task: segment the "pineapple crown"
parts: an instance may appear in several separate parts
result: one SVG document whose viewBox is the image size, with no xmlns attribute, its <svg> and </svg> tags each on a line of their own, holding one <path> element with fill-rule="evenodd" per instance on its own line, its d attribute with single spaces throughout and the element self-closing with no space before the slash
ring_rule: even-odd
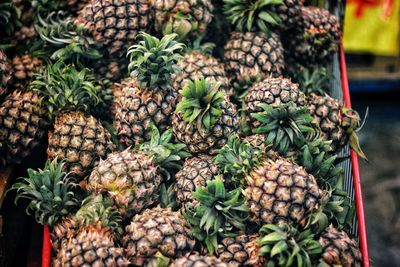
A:
<svg viewBox="0 0 400 267">
<path fill-rule="evenodd" d="M 325 185 L 326 189 L 321 191 L 319 205 L 319 207 L 312 212 L 308 218 L 305 228 L 309 228 L 312 229 L 313 233 L 319 234 L 322 232 L 331 224 L 335 225 L 336 228 L 340 229 L 344 229 L 348 230 L 348 232 L 352 229 L 355 211 L 355 207 L 352 203 L 352 201 L 348 195 L 347 192 L 343 191 L 343 177 L 339 177 L 335 184 L 329 182 L 326 186 Z"/>
<path fill-rule="evenodd" d="M 130 62 L 128 68 L 131 72 L 131 76 L 136 78 L 141 86 L 145 88 L 150 88 L 154 90 L 158 90 L 164 86 L 172 84 L 171 75 L 173 73 L 177 70 L 176 62 L 182 57 L 181 54 L 184 48 L 184 44 L 176 41 L 177 34 L 173 34 L 165 35 L 161 40 L 147 33 L 142 32 L 136 36 L 141 39 L 138 44 L 131 46 L 128 50 L 128 55 L 130 58 Z"/>
<path fill-rule="evenodd" d="M 200 36 L 193 41 L 193 42 L 188 45 L 187 44 L 186 50 L 187 54 L 189 52 L 196 51 L 204 54 L 211 55 L 216 45 L 214 43 L 210 42 L 202 42 L 204 36 Z"/>
<path fill-rule="evenodd" d="M 176 12 L 173 16 L 169 16 L 169 20 L 163 25 L 163 30 L 162 30 L 164 35 L 173 34 L 177 34 L 177 40 L 182 41 L 186 39 L 191 32 L 193 32 L 197 31 L 198 27 L 198 23 L 195 19 L 194 21 L 190 15 L 191 14 L 185 14 L 181 12 Z"/>
<path fill-rule="evenodd" d="M 15 200 L 15 204 L 21 197 L 30 201 L 30 202 L 27 208 L 27 214 L 31 214 L 31 210 L 34 212 L 35 220 L 42 225 L 49 225 L 51 226 L 58 222 L 62 217 L 72 214 L 79 206 L 79 202 L 74 192 L 78 189 L 78 184 L 73 183 L 68 173 L 63 172 L 65 162 L 57 162 L 57 158 L 52 161 L 47 161 L 43 169 L 34 170 L 32 169 L 27 169 L 28 177 L 20 177 L 21 182 L 15 183 L 9 190 L 17 190 L 17 194 Z"/>
<path fill-rule="evenodd" d="M 279 17 L 276 13 L 274 7 L 284 4 L 282 0 L 223 0 L 225 4 L 224 5 L 224 12 L 230 22 L 235 26 L 237 30 L 242 32 L 247 31 L 261 31 L 266 33 L 270 32 L 270 28 L 278 25 L 282 22 Z"/>
<path fill-rule="evenodd" d="M 284 223 L 276 225 L 274 224 L 267 224 L 262 226 L 259 231 L 260 235 L 258 242 L 260 246 L 260 255 L 266 257 L 269 263 L 268 266 L 305 266 L 310 267 L 312 266 L 313 258 L 318 258 L 322 252 L 322 247 L 316 239 L 315 236 L 310 229 L 300 231 L 294 227 Z"/>
<path fill-rule="evenodd" d="M 197 204 L 187 203 L 185 207 L 184 215 L 187 220 L 192 226 L 192 233 L 195 238 L 201 242 L 204 242 L 210 254 L 216 253 L 219 238 L 222 238 L 236 235 L 237 230 L 244 230 L 246 226 L 245 223 L 248 217 L 248 208 L 242 195 L 240 188 L 227 192 L 224 183 L 218 175 L 214 180 L 209 180 L 206 187 L 198 187 L 192 195 L 198 202 Z"/>
<path fill-rule="evenodd" d="M 311 127 L 312 117 L 307 111 L 307 107 L 297 107 L 294 103 L 290 102 L 290 103 L 274 107 L 267 104 L 261 104 L 258 106 L 264 110 L 262 112 L 252 113 L 251 116 L 255 119 L 260 122 L 260 126 L 256 129 L 252 131 L 257 134 L 262 134 L 266 135 L 266 146 L 272 146 L 273 150 L 284 156 L 293 149 L 298 142 L 316 131 Z"/>
<path fill-rule="evenodd" d="M 204 128 L 209 129 L 215 123 L 222 113 L 221 105 L 224 100 L 225 93 L 219 89 L 220 84 L 207 81 L 202 77 L 193 81 L 188 80 L 187 84 L 180 92 L 184 99 L 176 106 L 176 112 L 183 112 L 183 120 L 190 123 L 196 123 L 198 129 L 202 129 Z"/>
<path fill-rule="evenodd" d="M 94 226 L 104 228 L 108 228 L 112 232 L 118 235 L 122 235 L 122 229 L 121 227 L 122 219 L 112 200 L 105 198 L 101 194 L 96 196 L 92 195 L 87 197 L 82 201 L 81 208 L 76 212 L 75 217 L 81 226 Z"/>
<path fill-rule="evenodd" d="M 151 140 L 140 145 L 138 149 L 139 150 L 144 152 L 148 155 L 153 156 L 155 161 L 166 178 L 167 181 L 171 178 L 170 171 L 175 169 L 181 169 L 184 159 L 192 155 L 184 150 L 187 145 L 179 143 L 178 144 L 172 143 L 173 134 L 171 129 L 167 130 L 161 134 L 156 126 L 152 123 L 151 128 L 152 132 L 151 136 Z"/>
<path fill-rule="evenodd" d="M 233 182 L 236 187 L 239 187 L 243 182 L 244 177 L 250 172 L 256 164 L 258 164 L 262 156 L 262 153 L 250 144 L 246 142 L 242 142 L 237 135 L 233 135 L 228 138 L 227 143 L 220 149 L 217 155 L 214 159 L 224 172 L 230 178 L 229 180 Z"/>
<path fill-rule="evenodd" d="M 57 116 L 60 111 L 68 110 L 70 109 L 88 111 L 95 106 L 99 104 L 102 100 L 99 96 L 101 95 L 101 90 L 103 90 L 101 83 L 91 74 L 89 69 L 83 69 L 78 71 L 73 65 L 66 65 L 60 61 L 47 66 L 43 73 L 38 73 L 35 78 L 31 83 L 32 88 L 41 96 L 46 105 L 45 105 L 48 110 L 48 114 L 52 120 Z"/>
<path fill-rule="evenodd" d="M 335 155 L 331 146 L 332 141 L 327 141 L 317 136 L 317 137 L 310 139 L 305 139 L 301 140 L 296 144 L 297 148 L 296 150 L 297 152 L 294 157 L 294 161 L 304 167 L 307 172 L 311 174 L 315 177 L 323 181 L 324 182 L 320 184 L 325 184 L 328 182 L 335 180 L 343 173 L 343 169 L 337 166 L 337 156 Z"/>
<path fill-rule="evenodd" d="M 300 66 L 299 70 L 293 74 L 295 81 L 299 83 L 299 87 L 304 93 L 308 95 L 312 93 L 315 93 L 319 95 L 323 95 L 331 92 L 331 84 L 333 77 L 333 73 L 328 70 L 327 68 L 323 67 L 317 67 L 313 69 L 308 68 L 303 66 Z"/>
<path fill-rule="evenodd" d="M 20 27 L 22 26 L 22 24 L 20 20 L 21 14 L 21 10 L 15 6 L 13 2 L 11 1 L 7 1 L 0 3 L 0 27 L 3 31 L 2 35 L 2 39 L 5 37 L 11 37 L 15 30 Z"/>
<path fill-rule="evenodd" d="M 44 20 L 39 14 L 37 24 L 35 24 L 35 28 L 40 37 L 32 48 L 34 54 L 44 57 L 48 57 L 53 60 L 58 60 L 69 63 L 72 63 L 80 67 L 87 66 L 89 63 L 102 57 L 101 51 L 101 46 L 91 35 L 90 31 L 82 24 L 77 24 L 74 18 L 63 11 L 51 12 Z"/>
</svg>

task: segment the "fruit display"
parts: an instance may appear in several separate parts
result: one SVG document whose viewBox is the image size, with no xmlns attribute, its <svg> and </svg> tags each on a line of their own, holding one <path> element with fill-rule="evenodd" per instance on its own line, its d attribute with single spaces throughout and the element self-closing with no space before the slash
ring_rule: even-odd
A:
<svg viewBox="0 0 400 267">
<path fill-rule="evenodd" d="M 41 224 L 49 228 L 52 243 L 51 262 L 53 266 L 343 266 L 362 266 L 362 259 L 357 237 L 353 236 L 354 202 L 342 188 L 343 170 L 339 165 L 341 151 L 348 146 L 366 160 L 356 134 L 362 124 L 359 114 L 332 96 L 334 77 L 329 68 L 338 49 L 340 32 L 339 19 L 327 10 L 299 0 L 169 0 L 4 1 L 0 2 L 0 26 L 8 29 L 0 39 L 0 166 L 19 164 L 41 146 L 45 146 L 48 158 L 40 169 L 27 169 L 26 176 L 18 179 L 10 188 L 16 191 L 16 200 L 29 199 L 27 210 Z"/>
</svg>

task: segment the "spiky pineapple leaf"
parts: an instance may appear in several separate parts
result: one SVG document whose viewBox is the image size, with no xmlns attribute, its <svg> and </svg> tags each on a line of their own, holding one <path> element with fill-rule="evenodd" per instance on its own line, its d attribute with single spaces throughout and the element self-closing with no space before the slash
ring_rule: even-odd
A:
<svg viewBox="0 0 400 267">
<path fill-rule="evenodd" d="M 79 185 L 74 183 L 68 173 L 63 172 L 64 162 L 57 162 L 57 158 L 52 161 L 47 161 L 43 169 L 36 170 L 32 169 L 27 169 L 28 177 L 20 177 L 19 182 L 15 183 L 8 191 L 16 189 L 17 193 L 15 200 L 15 204 L 20 198 L 31 200 L 26 210 L 28 214 L 34 213 L 35 220 L 42 225 L 49 225 L 51 226 L 58 222 L 62 217 L 72 214 L 79 208 L 79 200 L 76 194 L 75 194 Z"/>
<path fill-rule="evenodd" d="M 266 146 L 271 145 L 273 150 L 284 156 L 296 147 L 296 143 L 305 139 L 309 135 L 313 135 L 316 130 L 313 128 L 312 121 L 312 116 L 307 111 L 306 107 L 297 107 L 294 103 L 290 103 L 275 107 L 265 104 L 261 104 L 258 106 L 264 110 L 262 112 L 252 113 L 251 116 L 255 119 L 260 122 L 260 126 L 253 131 L 253 133 L 266 135 Z"/>
<path fill-rule="evenodd" d="M 246 225 L 245 223 L 248 218 L 248 207 L 246 206 L 244 198 L 239 188 L 231 191 L 227 192 L 224 183 L 221 178 L 217 176 L 214 180 L 207 181 L 207 186 L 203 188 L 199 186 L 192 195 L 198 202 L 197 204 L 187 203 L 183 214 L 192 227 L 192 235 L 201 242 L 204 242 L 210 254 L 214 254 L 218 246 L 218 241 L 222 238 L 229 236 L 235 236 L 237 231 L 245 229 Z"/>
<path fill-rule="evenodd" d="M 224 12 L 228 20 L 237 28 L 235 29 L 242 32 L 249 31 L 260 31 L 268 33 L 272 27 L 275 27 L 281 23 L 279 16 L 277 15 L 274 7 L 284 4 L 282 0 L 257 0 L 253 1 L 243 0 L 224 0 Z"/>
<path fill-rule="evenodd" d="M 100 81 L 87 69 L 78 70 L 72 65 L 66 65 L 62 62 L 57 62 L 53 64 L 47 65 L 43 73 L 39 73 L 35 75 L 35 79 L 30 84 L 33 90 L 37 92 L 42 97 L 42 101 L 47 109 L 49 117 L 53 120 L 61 111 L 70 110 L 78 110 L 89 111 L 103 100 L 100 96 L 103 89 Z"/>
<path fill-rule="evenodd" d="M 285 223 L 283 223 L 278 225 L 270 224 L 263 225 L 259 231 L 260 235 L 258 242 L 260 246 L 260 256 L 265 256 L 268 260 L 267 266 L 304 266 L 311 267 L 314 259 L 318 259 L 322 252 L 322 247 L 316 239 L 314 233 L 309 229 L 303 230 L 301 231 Z M 298 264 L 294 264 L 295 261 Z"/>
<path fill-rule="evenodd" d="M 128 68 L 131 73 L 131 76 L 136 78 L 142 87 L 157 90 L 164 87 L 166 85 L 172 84 L 171 75 L 173 73 L 177 70 L 176 62 L 182 57 L 181 54 L 184 48 L 184 44 L 176 41 L 177 34 L 171 34 L 165 35 L 161 40 L 147 33 L 142 32 L 136 36 L 140 41 L 135 45 L 131 46 L 128 50 L 128 55 L 130 58 L 130 62 Z"/>
<path fill-rule="evenodd" d="M 190 123 L 196 123 L 197 129 L 204 129 L 202 128 L 210 129 L 216 122 L 222 113 L 221 105 L 224 100 L 225 93 L 219 89 L 220 84 L 207 81 L 202 77 L 193 81 L 188 80 L 187 84 L 180 92 L 184 99 L 176 106 L 176 112 L 183 112 L 183 120 Z"/>
</svg>

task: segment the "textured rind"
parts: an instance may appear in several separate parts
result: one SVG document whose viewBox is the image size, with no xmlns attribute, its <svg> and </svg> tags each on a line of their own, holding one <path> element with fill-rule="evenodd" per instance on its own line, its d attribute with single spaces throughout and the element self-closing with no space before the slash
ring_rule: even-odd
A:
<svg viewBox="0 0 400 267">
<path fill-rule="evenodd" d="M 282 34 L 282 38 L 285 48 L 285 58 L 294 58 L 288 61 L 298 62 L 307 66 L 314 65 L 323 65 L 329 61 L 337 50 L 340 36 L 340 25 L 337 17 L 331 14 L 326 10 L 322 8 L 312 7 L 302 7 L 301 12 L 302 21 L 299 27 Z M 307 34 L 315 38 L 305 38 L 305 34 Z M 316 38 L 324 41 L 312 41 Z M 325 37 L 318 36 L 323 33 Z"/>
<path fill-rule="evenodd" d="M 39 57 L 34 57 L 28 54 L 21 55 L 17 55 L 12 59 L 13 71 L 13 87 L 23 90 L 34 76 L 34 74 L 40 72 L 43 67 L 43 62 Z"/>
<path fill-rule="evenodd" d="M 358 243 L 353 239 L 348 236 L 346 232 L 337 229 L 330 225 L 321 235 L 319 241 L 323 248 L 322 258 L 325 262 L 331 266 L 356 267 L 362 267 L 362 262 L 361 253 L 359 249 Z"/>
<path fill-rule="evenodd" d="M 244 81 L 250 78 L 255 78 L 259 77 L 263 78 L 271 76 L 276 77 L 280 76 L 284 68 L 284 53 L 280 37 L 274 33 L 269 34 L 258 32 L 259 33 L 249 32 L 244 33 L 238 32 L 233 32 L 228 42 L 225 46 L 224 60 L 226 70 L 233 80 Z"/>
<path fill-rule="evenodd" d="M 141 31 L 147 32 L 150 28 L 152 19 L 150 9 L 150 0 L 91 0 L 82 10 L 77 21 L 84 24 L 88 28 L 90 29 L 94 37 L 97 41 L 105 46 L 110 54 L 114 54 L 121 58 L 125 55 L 128 48 L 135 43 L 136 35 Z"/>
<path fill-rule="evenodd" d="M 328 141 L 332 141 L 331 145 L 334 151 L 337 151 L 348 143 L 348 136 L 342 126 L 343 117 L 341 104 L 335 99 L 327 95 L 321 96 L 315 95 L 317 94 L 312 94 L 308 100 L 308 112 L 314 117 L 313 121 L 321 130 L 321 135 L 324 139 Z"/>
<path fill-rule="evenodd" d="M 184 55 L 183 58 L 178 61 L 176 65 L 180 70 L 176 72 L 172 75 L 173 83 L 173 87 L 176 92 L 183 89 L 188 80 L 194 80 L 199 78 L 204 77 L 206 81 L 211 82 L 219 82 L 221 86 L 219 87 L 227 92 L 229 89 L 229 79 L 228 79 L 225 71 L 224 66 L 219 60 L 215 58 L 210 55 L 203 54 L 199 52 L 193 51 L 195 52 L 190 52 Z"/>
<path fill-rule="evenodd" d="M 221 104 L 222 114 L 216 122 L 209 130 L 204 127 L 198 130 L 196 123 L 185 122 L 181 112 L 175 112 L 172 121 L 172 127 L 175 138 L 180 142 L 186 144 L 186 150 L 191 153 L 204 153 L 215 154 L 217 149 L 221 148 L 227 141 L 228 137 L 238 131 L 239 124 L 237 111 L 235 105 L 231 103 L 227 97 L 225 97 L 225 101 Z"/>
<path fill-rule="evenodd" d="M 198 35 L 202 33 L 205 33 L 208 25 L 212 20 L 213 14 L 213 6 L 211 0 L 151 0 L 152 4 L 152 9 L 155 22 L 154 23 L 154 27 L 157 32 L 161 33 L 166 23 L 170 21 L 175 19 L 176 14 L 179 13 L 189 16 L 191 18 L 191 22 L 197 24 L 197 29 L 189 34 Z"/>
<path fill-rule="evenodd" d="M 50 236 L 51 238 L 51 243 L 54 251 L 58 251 L 58 250 L 63 242 L 74 236 L 79 226 L 77 221 L 74 216 L 66 216 L 68 217 L 64 217 L 57 223 L 52 227 Z"/>
<path fill-rule="evenodd" d="M 222 261 L 218 258 L 214 256 L 207 256 L 199 255 L 193 254 L 195 255 L 192 255 L 174 260 L 171 264 L 170 267 L 207 267 L 211 266 L 216 267 L 222 267 L 239 266 L 233 263 L 229 264 Z"/>
<path fill-rule="evenodd" d="M 177 99 L 177 93 L 168 88 L 154 92 L 150 90 L 142 90 L 132 78 L 131 82 L 125 81 L 122 90 L 116 88 L 117 95 L 114 104 L 115 117 L 114 124 L 119 140 L 125 147 L 141 143 L 151 139 L 151 124 L 153 124 L 163 133 L 171 123 L 171 117 L 176 105 Z"/>
<path fill-rule="evenodd" d="M 189 235 L 189 228 L 187 227 L 185 218 L 178 212 L 171 211 L 169 208 L 164 209 L 159 207 L 151 209 L 147 209 L 142 213 L 134 216 L 131 222 L 125 229 L 125 235 L 122 239 L 122 243 L 127 252 L 127 256 L 133 266 L 155 266 L 157 260 L 155 256 L 158 252 L 165 257 L 172 258 L 178 258 L 183 256 L 192 250 L 195 244 L 195 240 L 191 239 Z"/>
<path fill-rule="evenodd" d="M 282 158 L 274 161 L 269 160 L 259 164 L 250 174 L 246 176 L 247 186 L 244 191 L 251 214 L 250 220 L 260 225 L 267 223 L 279 223 L 283 222 L 304 225 L 307 218 L 312 211 L 317 208 L 320 197 L 320 191 L 315 179 L 312 175 L 309 174 L 302 168 Z"/>
<path fill-rule="evenodd" d="M 248 93 L 245 97 L 244 101 L 249 119 L 252 123 L 254 128 L 260 125 L 256 120 L 251 117 L 251 113 L 260 112 L 264 110 L 259 106 L 261 103 L 270 105 L 275 107 L 292 102 L 298 106 L 305 106 L 306 102 L 306 98 L 303 92 L 299 90 L 298 84 L 292 83 L 289 79 L 283 78 L 267 78 L 262 81 L 255 83 L 250 89 Z"/>
<path fill-rule="evenodd" d="M 110 233 L 106 231 L 92 227 L 78 231 L 77 235 L 69 239 L 61 244 L 61 247 L 53 261 L 53 266 L 58 267 L 71 266 L 69 267 L 88 266 L 110 266 L 121 267 L 129 265 L 129 261 L 125 258 L 125 254 L 123 249 L 116 246 Z"/>
<path fill-rule="evenodd" d="M 174 188 L 174 190 L 176 193 L 176 198 L 177 202 L 184 206 L 188 202 L 193 202 L 195 201 L 192 196 L 192 194 L 196 189 L 197 187 L 206 186 L 206 182 L 214 178 L 218 173 L 218 166 L 213 162 L 213 158 L 208 155 L 200 155 L 197 157 L 187 159 L 178 173 L 175 175 L 176 181 Z"/>
<path fill-rule="evenodd" d="M 31 154 L 33 150 L 41 141 L 46 132 L 49 122 L 44 108 L 39 105 L 40 98 L 37 94 L 30 91 L 24 92 L 16 90 L 5 98 L 5 100 L 1 103 L 0 108 L 0 164 L 19 164 L 26 157 Z"/>
<path fill-rule="evenodd" d="M 259 255 L 259 250 L 260 248 L 257 242 L 258 235 L 249 235 L 241 234 L 235 237 L 228 237 L 223 239 L 218 246 L 218 258 L 221 260 L 230 264 L 235 264 L 238 266 L 245 266 L 260 267 L 264 266 L 265 258 Z"/>
<path fill-rule="evenodd" d="M 161 180 L 161 176 L 158 172 L 158 169 L 153 158 L 148 156 L 141 152 L 133 152 L 129 148 L 121 152 L 116 152 L 109 154 L 105 160 L 100 160 L 99 164 L 95 167 L 87 180 L 86 189 L 95 194 L 105 194 L 114 201 L 116 206 L 124 217 L 129 217 L 141 211 L 145 208 L 154 203 L 159 194 L 157 194 Z"/>
<path fill-rule="evenodd" d="M 287 30 L 293 28 L 297 26 L 301 23 L 301 19 L 300 12 L 301 14 L 301 9 L 303 5 L 301 0 L 283 0 L 283 4 L 281 5 L 274 6 L 274 10 L 281 20 L 281 22 L 279 25 L 279 29 L 282 30 Z"/>
<path fill-rule="evenodd" d="M 10 61 L 4 52 L 0 51 L 0 98 L 8 93 L 9 89 L 8 87 L 11 79 L 12 77 L 12 66 Z"/>
<path fill-rule="evenodd" d="M 97 165 L 100 158 L 105 158 L 115 147 L 111 140 L 111 134 L 92 116 L 79 111 L 62 112 L 55 118 L 54 129 L 49 135 L 49 146 L 47 152 L 49 158 L 53 159 L 57 157 L 60 160 L 65 160 L 66 164 L 67 172 L 71 172 L 74 177 L 78 179 L 82 179 L 89 174 L 93 167 Z"/>
</svg>

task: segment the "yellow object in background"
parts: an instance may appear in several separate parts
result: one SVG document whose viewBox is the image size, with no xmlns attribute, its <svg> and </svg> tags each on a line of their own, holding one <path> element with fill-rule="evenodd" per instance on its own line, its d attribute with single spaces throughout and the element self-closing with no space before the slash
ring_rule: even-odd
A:
<svg viewBox="0 0 400 267">
<path fill-rule="evenodd" d="M 400 0 L 392 0 L 391 12 L 386 12 L 384 3 L 380 3 L 385 0 L 354 0 L 352 1 L 347 1 L 346 8 L 344 28 L 344 34 L 343 41 L 346 52 L 359 53 L 366 52 L 383 56 L 398 56 L 400 53 Z M 359 8 L 361 3 L 362 10 Z"/>
</svg>

